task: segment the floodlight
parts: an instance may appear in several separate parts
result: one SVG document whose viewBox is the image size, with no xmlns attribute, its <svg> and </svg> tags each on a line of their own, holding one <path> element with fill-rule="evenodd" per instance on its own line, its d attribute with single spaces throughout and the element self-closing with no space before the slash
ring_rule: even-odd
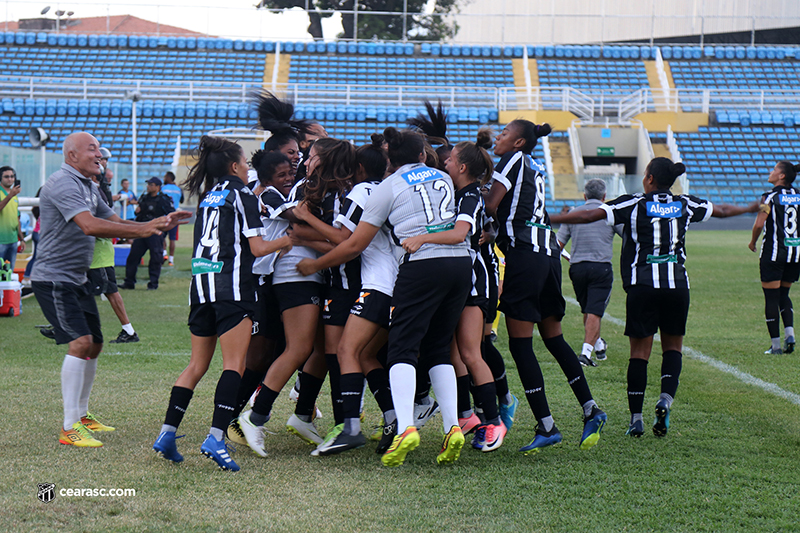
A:
<svg viewBox="0 0 800 533">
<path fill-rule="evenodd" d="M 50 6 L 47 6 L 41 10 L 40 14 L 43 15 L 47 14 L 49 12 L 50 8 Z"/>
<path fill-rule="evenodd" d="M 74 12 L 72 11 L 70 11 L 66 13 L 68 17 L 72 17 L 70 16 L 74 15 Z"/>
<path fill-rule="evenodd" d="M 65 11 L 63 10 L 58 10 L 54 12 L 57 17 L 60 17 L 64 15 L 65 13 Z"/>
<path fill-rule="evenodd" d="M 142 95 L 140 91 L 134 90 L 130 90 L 132 91 L 127 91 L 126 95 L 126 99 L 132 100 L 132 101 L 136 102 L 142 99 Z"/>
<path fill-rule="evenodd" d="M 50 139 L 49 135 L 44 129 L 39 127 L 30 128 L 29 133 L 29 138 L 31 145 L 35 148 L 44 147 Z"/>
</svg>

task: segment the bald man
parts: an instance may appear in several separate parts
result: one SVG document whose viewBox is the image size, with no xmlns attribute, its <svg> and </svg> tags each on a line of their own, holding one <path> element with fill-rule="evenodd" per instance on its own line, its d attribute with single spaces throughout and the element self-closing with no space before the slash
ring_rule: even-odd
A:
<svg viewBox="0 0 800 533">
<path fill-rule="evenodd" d="M 96 138 L 85 131 L 68 135 L 63 145 L 64 162 L 59 170 L 50 176 L 40 192 L 40 215 L 41 227 L 38 256 L 31 275 L 32 288 L 46 318 L 53 326 L 57 344 L 68 344 L 68 351 L 62 366 L 61 377 L 64 417 L 59 443 L 80 447 L 99 447 L 103 444 L 93 437 L 94 432 L 113 431 L 113 427 L 102 424 L 88 412 L 88 403 L 103 342 L 98 311 L 86 275 L 92 260 L 95 237 L 141 238 L 168 230 L 191 213 L 175 213 L 144 223 L 124 221 L 109 208 L 92 178 L 102 172 L 100 146 Z"/>
</svg>

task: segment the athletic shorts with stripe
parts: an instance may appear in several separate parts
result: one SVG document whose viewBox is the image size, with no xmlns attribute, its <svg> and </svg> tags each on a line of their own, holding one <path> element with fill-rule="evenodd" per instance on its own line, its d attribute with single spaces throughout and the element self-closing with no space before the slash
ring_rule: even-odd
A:
<svg viewBox="0 0 800 533">
<path fill-rule="evenodd" d="M 392 303 L 392 297 L 384 293 L 374 289 L 362 289 L 350 310 L 350 314 L 354 315 L 374 323 L 385 329 L 389 329 Z"/>
<path fill-rule="evenodd" d="M 66 344 L 86 335 L 91 335 L 93 343 L 99 344 L 104 343 L 98 310 L 95 298 L 92 294 L 89 282 L 80 285 L 63 282 L 49 282 L 33 281 L 31 286 L 43 313 L 46 319 L 54 328 L 55 339 L 57 344 Z"/>
<path fill-rule="evenodd" d="M 255 310 L 254 321 L 258 323 L 258 328 L 254 328 L 254 335 L 277 340 L 284 338 L 284 330 L 278 300 L 272 284 L 272 274 L 268 275 L 256 275 L 257 279 L 257 289 L 258 299 Z"/>
<path fill-rule="evenodd" d="M 759 262 L 760 272 L 760 278 L 762 282 L 783 281 L 781 282 L 796 283 L 800 277 L 800 263 L 790 263 L 774 262 L 762 257 Z"/>
<path fill-rule="evenodd" d="M 255 312 L 255 302 L 243 301 L 223 300 L 191 305 L 188 323 L 192 335 L 202 337 L 221 336 L 241 323 L 245 319 L 253 320 Z M 257 325 L 254 321 L 254 330 Z"/>
<path fill-rule="evenodd" d="M 359 296 L 359 289 L 344 289 L 332 287 L 327 287 L 322 312 L 322 319 L 325 325 L 334 326 L 344 326 L 349 316 L 353 305 L 357 300 Z"/>
<path fill-rule="evenodd" d="M 118 292 L 116 276 L 114 267 L 100 267 L 102 268 L 91 269 L 87 272 L 87 276 L 93 296 L 98 296 L 102 294 L 108 295 Z"/>
</svg>

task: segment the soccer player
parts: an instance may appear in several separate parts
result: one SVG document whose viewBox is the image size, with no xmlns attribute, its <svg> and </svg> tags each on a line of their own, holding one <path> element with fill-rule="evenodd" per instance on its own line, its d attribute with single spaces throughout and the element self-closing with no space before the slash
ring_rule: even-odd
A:
<svg viewBox="0 0 800 533">
<path fill-rule="evenodd" d="M 789 294 L 792 283 L 796 282 L 800 274 L 800 235 L 798 231 L 798 205 L 800 205 L 800 190 L 792 186 L 800 167 L 788 161 L 779 161 L 769 175 L 768 182 L 773 185 L 773 189 L 762 196 L 760 210 L 753 227 L 749 249 L 754 252 L 759 235 L 763 234 L 759 265 L 763 292 L 765 297 L 765 312 L 767 327 L 771 340 L 771 347 L 765 353 L 770 354 L 793 353 L 795 345 L 792 304 Z M 779 328 L 781 318 L 784 325 L 784 346 L 781 350 Z"/>
<path fill-rule="evenodd" d="M 528 401 L 537 420 L 537 428 L 533 440 L 519 450 L 527 454 L 561 442 L 562 435 L 555 425 L 546 398 L 542 373 L 532 347 L 533 328 L 536 324 L 546 347 L 560 365 L 583 411 L 584 427 L 579 446 L 583 451 L 592 448 L 598 441 L 607 418 L 594 400 L 577 357 L 562 335 L 561 321 L 565 313 L 565 302 L 561 293 L 561 274 L 560 251 L 545 208 L 545 167 L 530 156 L 539 139 L 552 131 L 548 124 L 538 125 L 522 119 L 510 122 L 496 138 L 494 153 L 500 157 L 486 201 L 487 213 L 495 217 L 499 224 L 498 245 L 505 254 L 506 265 L 499 310 L 505 314 L 509 338 L 509 348 L 516 363 Z"/>
<path fill-rule="evenodd" d="M 480 130 L 478 143 L 463 142 L 453 146 L 445 166 L 456 188 L 457 216 L 453 229 L 434 233 L 427 233 L 406 239 L 402 244 L 405 251 L 413 255 L 424 243 L 454 244 L 468 240 L 473 266 L 472 287 L 459 321 L 451 353 L 451 359 L 456 370 L 459 399 L 459 424 L 464 433 L 476 432 L 472 446 L 484 452 L 494 451 L 501 446 L 507 430 L 499 417 L 494 379 L 491 370 L 481 355 L 486 309 L 488 302 L 488 273 L 480 251 L 480 241 L 483 224 L 483 200 L 479 186 L 487 184 L 493 173 L 493 162 L 486 150 L 479 145 L 486 141 L 492 146 L 488 130 Z M 482 422 L 470 407 L 470 381 L 474 384 L 473 393 L 477 406 L 481 409 L 486 422 Z"/>
<path fill-rule="evenodd" d="M 419 445 L 420 441 L 413 417 L 417 359 L 428 366 L 432 385 L 441 409 L 445 436 L 437 461 L 440 465 L 458 460 L 464 441 L 464 436 L 458 423 L 455 373 L 449 359 L 451 341 L 471 285 L 471 260 L 466 242 L 456 244 L 424 244 L 416 253 L 402 255 L 392 301 L 393 308 L 387 362 L 389 369 L 392 398 L 397 418 L 398 434 L 381 460 L 384 465 L 392 467 L 402 465 L 408 453 Z M 450 229 L 455 222 L 454 189 L 449 176 L 422 164 L 426 157 L 424 139 L 419 134 L 390 127 L 384 130 L 390 163 L 396 171 L 384 180 L 372 193 L 359 223 L 350 238 L 319 259 L 301 261 L 297 267 L 300 272 L 309 273 L 340 264 L 359 256 L 385 224 L 396 244 L 418 235 Z"/>
<path fill-rule="evenodd" d="M 194 388 L 207 371 L 219 339 L 223 360 L 223 370 L 216 387 L 212 424 L 208 435 L 201 447 L 201 453 L 212 460 L 223 470 L 239 471 L 239 467 L 230 456 L 225 441 L 224 432 L 231 420 L 253 326 L 256 288 L 252 272 L 254 257 L 267 255 L 292 245 L 287 236 L 271 241 L 263 241 L 257 199 L 247 187 L 248 164 L 242 148 L 237 144 L 221 138 L 203 136 L 200 141 L 198 162 L 191 170 L 186 182 L 189 193 L 200 197 L 194 232 L 189 322 L 192 341 L 192 352 L 190 361 L 173 386 L 165 419 L 153 449 L 163 457 L 174 462 L 181 462 L 183 458 L 175 444 L 175 434 L 192 397 Z"/>
<path fill-rule="evenodd" d="M 689 306 L 689 282 L 685 267 L 685 234 L 690 223 L 707 221 L 711 216 L 723 218 L 757 210 L 757 202 L 747 207 L 718 205 L 691 195 L 676 195 L 669 192 L 676 179 L 686 171 L 684 165 L 659 156 L 648 163 L 643 180 L 643 193 L 624 195 L 594 209 L 578 210 L 551 217 L 552 223 L 583 224 L 605 219 L 608 225 L 623 224 L 623 242 L 621 256 L 621 274 L 627 295 L 625 335 L 629 337 L 631 354 L 627 375 L 627 389 L 631 421 L 626 434 L 637 438 L 644 433 L 642 412 L 647 381 L 647 368 L 652 349 L 654 334 L 660 330 L 662 353 L 661 378 L 661 393 L 655 408 L 654 434 L 658 437 L 666 436 L 668 430 L 670 410 L 677 390 L 682 366 L 682 346 Z"/>
</svg>

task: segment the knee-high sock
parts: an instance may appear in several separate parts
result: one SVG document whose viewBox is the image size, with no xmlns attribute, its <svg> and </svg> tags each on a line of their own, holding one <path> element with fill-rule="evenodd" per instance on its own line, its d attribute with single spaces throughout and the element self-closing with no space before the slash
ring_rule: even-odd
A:
<svg viewBox="0 0 800 533">
<path fill-rule="evenodd" d="M 84 375 L 79 404 L 80 415 L 85 417 L 88 412 L 88 403 L 96 373 L 98 359 L 87 359 L 84 366 Z"/>
<path fill-rule="evenodd" d="M 398 434 L 404 432 L 406 428 L 414 426 L 414 400 L 417 378 L 416 373 L 416 369 L 413 365 L 406 363 L 397 363 L 392 366 L 389 371 L 389 377 L 391 390 L 392 400 L 395 410 L 397 416 Z"/>
<path fill-rule="evenodd" d="M 668 400 L 670 404 L 676 393 L 678 387 L 680 374 L 682 367 L 682 356 L 681 352 L 671 350 L 663 353 L 661 372 L 661 395 L 665 394 L 669 396 Z"/>
<path fill-rule="evenodd" d="M 167 430 L 176 431 L 180 424 L 185 414 L 193 395 L 193 390 L 186 388 L 177 386 L 173 386 L 169 401 L 168 409 L 165 416 L 164 423 L 165 428 L 162 428 L 162 432 Z"/>
<path fill-rule="evenodd" d="M 641 414 L 643 409 L 644 398 L 647 381 L 647 371 L 648 361 L 643 359 L 630 358 L 627 373 L 627 389 L 629 408 L 631 414 Z"/>
<path fill-rule="evenodd" d="M 369 372 L 366 377 L 371 391 L 381 411 L 385 414 L 389 411 L 394 411 L 388 374 L 384 368 L 378 368 Z"/>
<path fill-rule="evenodd" d="M 557 336 L 544 340 L 544 344 L 559 364 L 563 372 L 567 378 L 568 382 L 581 406 L 582 406 L 593 399 L 581 365 L 574 352 L 565 340 L 561 334 Z"/>
<path fill-rule="evenodd" d="M 497 401 L 496 396 L 495 383 L 491 380 L 490 382 L 474 387 L 473 392 L 476 402 L 483 410 L 483 415 L 486 422 L 496 425 L 499 424 L 499 419 Z"/>
<path fill-rule="evenodd" d="M 464 376 L 457 376 L 458 412 L 460 418 L 467 416 L 468 417 L 472 411 L 470 400 L 470 377 L 468 374 Z"/>
<path fill-rule="evenodd" d="M 343 422 L 341 389 L 340 386 L 340 369 L 337 354 L 326 354 L 325 359 L 328 367 L 328 371 L 330 386 L 330 391 L 332 407 L 334 418 L 334 424 L 337 425 Z M 301 394 L 302 392 L 302 384 L 301 386 Z"/>
<path fill-rule="evenodd" d="M 762 288 L 765 296 L 765 315 L 768 331 L 771 339 L 775 339 L 780 337 L 779 328 L 780 304 L 780 289 L 772 289 Z"/>
<path fill-rule="evenodd" d="M 440 407 L 440 411 L 443 421 L 444 432 L 447 434 L 453 426 L 458 426 L 457 397 L 457 390 L 455 370 L 451 364 L 440 364 L 430 368 L 429 373 L 432 387 Z"/>
<path fill-rule="evenodd" d="M 222 440 L 224 433 L 231 421 L 236 402 L 236 398 L 241 380 L 240 374 L 233 370 L 224 370 L 220 377 L 216 388 L 214 400 L 214 409 L 210 433 L 218 440 Z"/>
<path fill-rule="evenodd" d="M 350 373 L 342 375 L 340 381 L 342 404 L 342 414 L 345 426 L 345 430 L 351 435 L 356 435 L 361 431 L 359 414 L 364 387 L 364 375 L 360 372 L 357 373 Z"/>
<path fill-rule="evenodd" d="M 280 391 L 274 391 L 265 385 L 262 384 L 260 391 L 256 398 L 250 417 L 251 422 L 258 426 L 263 425 L 270 417 L 272 407 L 279 394 Z"/>
<path fill-rule="evenodd" d="M 416 384 L 415 399 L 415 403 L 421 403 L 419 402 L 430 394 L 431 383 L 425 362 L 420 362 L 417 366 Z"/>
<path fill-rule="evenodd" d="M 300 390 L 295 410 L 295 414 L 305 422 L 310 422 L 313 417 L 316 402 L 324 380 L 316 377 L 306 372 L 302 372 L 299 377 Z"/>
<path fill-rule="evenodd" d="M 532 337 L 525 338 L 509 338 L 509 349 L 516 364 L 525 392 L 526 397 L 535 417 L 539 421 L 550 416 L 549 408 L 546 397 L 542 373 L 532 347 Z"/>
<path fill-rule="evenodd" d="M 66 355 L 62 364 L 61 377 L 61 382 L 63 406 L 63 429 L 70 430 L 75 423 L 80 421 L 82 414 L 80 411 L 80 399 L 83 388 L 86 360 L 81 358 Z"/>
<path fill-rule="evenodd" d="M 497 395 L 502 403 L 507 398 L 509 391 L 506 375 L 506 370 L 503 358 L 491 340 L 491 335 L 486 335 L 482 344 L 482 351 L 483 357 L 490 369 L 493 376 Z"/>
<path fill-rule="evenodd" d="M 234 418 L 238 417 L 244 407 L 246 406 L 249 399 L 264 379 L 264 373 L 258 372 L 246 368 L 242 376 L 237 395 L 235 408 L 232 414 Z"/>
<path fill-rule="evenodd" d="M 780 287 L 780 312 L 784 327 L 785 328 L 793 327 L 793 311 L 792 302 L 789 296 L 790 287 Z"/>
</svg>

